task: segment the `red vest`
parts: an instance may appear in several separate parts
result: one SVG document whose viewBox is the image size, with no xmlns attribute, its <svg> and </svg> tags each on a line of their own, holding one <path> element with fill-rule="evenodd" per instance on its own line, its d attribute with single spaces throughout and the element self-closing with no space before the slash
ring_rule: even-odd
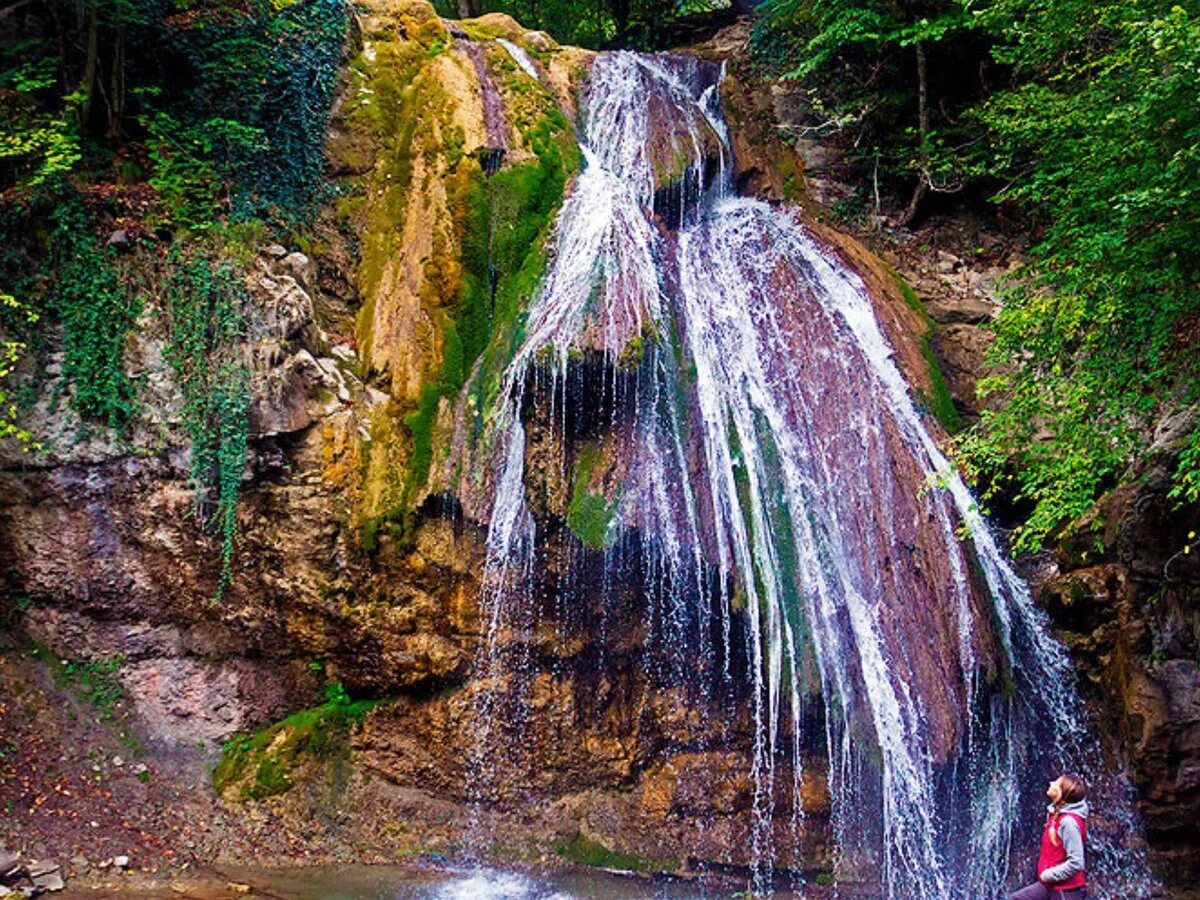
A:
<svg viewBox="0 0 1200 900">
<path fill-rule="evenodd" d="M 1070 817 L 1078 826 L 1082 840 L 1086 843 L 1086 822 L 1082 817 L 1070 812 L 1049 813 L 1042 837 L 1037 869 L 1039 874 L 1047 868 L 1061 864 L 1067 860 L 1067 854 L 1061 837 L 1058 833 L 1061 817 Z M 1079 871 L 1064 881 L 1046 885 L 1056 891 L 1066 891 L 1084 888 L 1086 881 L 1084 871 Z"/>
</svg>

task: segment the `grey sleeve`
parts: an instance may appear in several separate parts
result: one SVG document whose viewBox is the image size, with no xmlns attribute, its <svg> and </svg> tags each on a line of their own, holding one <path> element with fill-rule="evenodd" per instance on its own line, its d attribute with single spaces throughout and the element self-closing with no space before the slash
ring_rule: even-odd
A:
<svg viewBox="0 0 1200 900">
<path fill-rule="evenodd" d="M 1077 822 L 1072 818 L 1064 815 L 1059 825 L 1059 834 L 1067 855 L 1067 860 L 1059 865 L 1050 867 L 1039 873 L 1040 880 L 1045 883 L 1058 883 L 1085 869 L 1084 848 L 1083 840 Z"/>
</svg>

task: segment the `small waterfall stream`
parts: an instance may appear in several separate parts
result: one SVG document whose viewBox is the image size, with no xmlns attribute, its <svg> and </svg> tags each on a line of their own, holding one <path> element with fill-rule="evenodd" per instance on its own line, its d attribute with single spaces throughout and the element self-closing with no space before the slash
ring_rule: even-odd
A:
<svg viewBox="0 0 1200 900">
<path fill-rule="evenodd" d="M 1110 785 L 1102 801 L 1110 819 L 1132 821 L 1113 780 L 1105 781 L 1083 720 L 1068 661 L 920 415 L 860 280 L 808 233 L 795 210 L 732 196 L 729 145 L 718 103 L 720 66 L 686 57 L 618 52 L 597 57 L 585 100 L 584 167 L 559 216 L 550 269 L 531 308 L 484 442 L 492 496 L 483 597 L 487 637 L 474 674 L 495 689 L 480 692 L 476 770 L 481 802 L 493 767 L 520 764 L 522 710 L 529 701 L 535 599 L 542 565 L 532 483 L 529 437 L 531 409 L 552 433 L 558 481 L 574 487 L 572 564 L 559 566 L 555 593 L 569 598 L 596 569 L 574 564 L 591 553 L 603 556 L 600 590 L 614 594 L 634 578 L 646 602 L 650 635 L 703 694 L 742 677 L 753 723 L 753 825 L 750 836 L 755 890 L 768 891 L 803 822 L 801 797 L 807 744 L 824 744 L 839 878 L 886 897 L 993 897 L 1005 893 L 1015 836 L 1034 825 L 1046 776 L 1068 766 Z M 1140 861 L 1105 852 L 1098 827 L 1096 863 L 1111 896 L 1135 896 L 1145 879 Z"/>
</svg>

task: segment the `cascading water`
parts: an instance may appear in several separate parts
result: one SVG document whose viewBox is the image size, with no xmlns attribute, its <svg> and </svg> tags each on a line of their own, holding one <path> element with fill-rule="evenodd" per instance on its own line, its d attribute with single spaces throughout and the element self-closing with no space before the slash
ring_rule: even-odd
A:
<svg viewBox="0 0 1200 900">
<path fill-rule="evenodd" d="M 741 677 L 752 708 L 754 816 L 750 839 L 756 891 L 771 888 L 774 862 L 800 830 L 804 745 L 818 729 L 826 748 L 838 879 L 888 897 L 989 897 L 1004 893 L 1014 837 L 1030 829 L 1045 775 L 1065 766 L 1100 771 L 1081 718 L 1067 660 L 919 415 L 861 281 L 808 234 L 795 211 L 730 195 L 728 142 L 718 103 L 720 67 L 689 58 L 621 53 L 598 56 L 586 98 L 585 165 L 557 223 L 552 263 L 529 314 L 486 435 L 490 509 L 483 599 L 488 638 L 477 662 L 479 741 L 475 767 L 481 800 L 501 756 L 511 765 L 530 691 L 530 657 L 543 552 L 530 484 L 546 474 L 528 471 L 530 416 L 551 433 L 560 483 L 574 483 L 571 559 L 559 566 L 552 592 L 568 596 L 596 570 L 578 563 L 589 554 L 601 556 L 601 590 L 615 593 L 634 578 L 646 604 L 651 634 L 706 692 Z M 1141 861 L 1105 852 L 1099 835 L 1102 896 L 1135 896 L 1145 883 Z M 1102 800 L 1112 819 L 1129 814 L 1114 792 Z"/>
</svg>

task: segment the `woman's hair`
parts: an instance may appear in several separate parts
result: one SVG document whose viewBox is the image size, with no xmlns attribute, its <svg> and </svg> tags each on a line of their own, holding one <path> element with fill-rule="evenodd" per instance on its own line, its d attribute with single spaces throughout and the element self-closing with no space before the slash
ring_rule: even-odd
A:
<svg viewBox="0 0 1200 900">
<path fill-rule="evenodd" d="M 1078 802 L 1086 798 L 1088 791 L 1087 784 L 1077 776 L 1064 773 L 1060 779 L 1061 796 L 1059 805 Z"/>
</svg>

